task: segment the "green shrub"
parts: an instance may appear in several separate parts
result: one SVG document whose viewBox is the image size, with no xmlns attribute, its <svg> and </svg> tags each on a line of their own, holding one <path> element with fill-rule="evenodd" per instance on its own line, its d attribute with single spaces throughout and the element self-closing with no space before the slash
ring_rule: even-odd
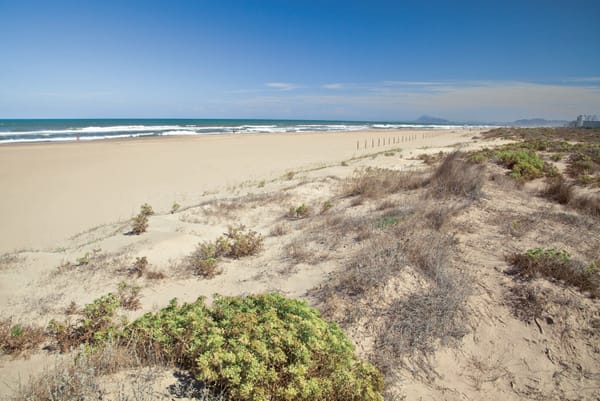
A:
<svg viewBox="0 0 600 401">
<path fill-rule="evenodd" d="M 337 325 L 324 321 L 317 311 L 302 301 L 289 299 L 277 294 L 264 294 L 246 297 L 216 297 L 211 308 L 206 307 L 202 298 L 191 304 L 178 305 L 175 300 L 166 308 L 155 314 L 147 314 L 133 323 L 126 331 L 126 335 L 142 349 L 155 348 L 184 368 L 190 369 L 197 378 L 213 389 L 224 392 L 228 399 L 251 401 L 309 400 L 313 401 L 382 400 L 383 377 L 373 366 L 358 359 L 354 353 L 354 347 Z"/>
<path fill-rule="evenodd" d="M 174 201 L 171 207 L 170 213 L 173 214 L 177 212 L 181 207 L 181 205 L 179 203 L 175 202 Z"/>
<path fill-rule="evenodd" d="M 504 167 L 509 168 L 511 171 L 509 175 L 514 178 L 520 180 L 530 180 L 541 177 L 543 176 L 544 168 L 544 162 L 534 151 L 518 149 L 520 150 L 507 150 L 496 153 L 496 157 Z"/>
</svg>

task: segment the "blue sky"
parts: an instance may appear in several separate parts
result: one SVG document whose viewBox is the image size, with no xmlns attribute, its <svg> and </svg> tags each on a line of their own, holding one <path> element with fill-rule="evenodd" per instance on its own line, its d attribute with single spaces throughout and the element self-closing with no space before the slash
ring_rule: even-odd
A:
<svg viewBox="0 0 600 401">
<path fill-rule="evenodd" d="M 588 1 L 320 1 L 59 1 L 0 0 L 0 118 L 168 117 L 227 118 L 283 118 L 381 120 L 411 120 L 425 113 L 461 121 L 505 121 L 530 117 L 573 119 L 578 113 L 600 114 L 600 1 Z"/>
</svg>

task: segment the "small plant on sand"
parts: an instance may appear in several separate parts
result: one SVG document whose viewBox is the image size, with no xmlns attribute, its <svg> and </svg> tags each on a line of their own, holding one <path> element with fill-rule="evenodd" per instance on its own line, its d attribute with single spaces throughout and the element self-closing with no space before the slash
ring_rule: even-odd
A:
<svg viewBox="0 0 600 401">
<path fill-rule="evenodd" d="M 219 256 L 216 243 L 204 242 L 199 244 L 196 249 L 188 258 L 188 263 L 194 273 L 205 278 L 211 278 L 220 273 L 217 267 L 217 260 Z"/>
<path fill-rule="evenodd" d="M 148 261 L 146 256 L 141 256 L 143 257 L 137 257 L 130 270 L 129 269 L 129 274 L 137 276 L 138 278 L 143 276 L 146 273 L 148 265 Z"/>
<path fill-rule="evenodd" d="M 280 236 L 285 235 L 290 232 L 290 228 L 288 224 L 277 224 L 271 229 L 270 234 L 272 236 Z"/>
<path fill-rule="evenodd" d="M 147 231 L 148 225 L 148 217 L 154 214 L 152 207 L 146 203 L 140 207 L 140 213 L 132 219 L 132 226 L 131 233 L 135 235 L 139 235 Z"/>
<path fill-rule="evenodd" d="M 300 205 L 296 207 L 292 206 L 291 206 L 288 212 L 287 217 L 293 219 L 300 219 L 308 217 L 310 213 L 310 209 L 307 205 L 303 204 Z"/>
<path fill-rule="evenodd" d="M 89 265 L 92 260 L 102 251 L 101 248 L 96 248 L 91 251 L 93 252 L 86 252 L 84 256 L 77 258 L 76 262 L 76 266 L 81 267 L 79 266 L 84 266 Z"/>
<path fill-rule="evenodd" d="M 46 338 L 44 328 L 29 325 L 13 324 L 11 320 L 2 320 L 0 323 L 0 352 L 10 355 L 16 356 L 20 354 L 34 349 L 44 342 Z"/>
<path fill-rule="evenodd" d="M 141 308 L 141 305 L 139 296 L 141 289 L 141 287 L 128 284 L 124 281 L 121 281 L 118 285 L 118 289 L 117 296 L 119 303 L 121 307 L 127 310 L 136 310 Z"/>
<path fill-rule="evenodd" d="M 175 202 L 174 201 L 171 207 L 170 213 L 173 214 L 180 210 L 181 206 L 179 203 Z"/>
<path fill-rule="evenodd" d="M 322 214 L 326 213 L 328 211 L 333 207 L 333 203 L 330 201 L 325 201 L 322 205 L 320 212 Z"/>
<path fill-rule="evenodd" d="M 535 278 L 540 276 L 564 282 L 569 285 L 573 285 L 583 291 L 589 292 L 591 296 L 596 297 L 600 296 L 600 274 L 592 268 L 574 260 L 571 257 L 566 251 L 553 248 L 533 248 L 524 253 L 516 253 L 508 257 L 508 261 L 513 265 L 516 273 L 526 278 Z"/>
<path fill-rule="evenodd" d="M 261 235 L 255 231 L 251 230 L 246 230 L 242 224 L 236 227 L 232 226 L 228 226 L 228 231 L 225 237 L 229 244 L 228 252 L 225 253 L 224 256 L 234 258 L 238 258 L 256 254 L 262 247 L 263 239 Z"/>
<path fill-rule="evenodd" d="M 246 229 L 242 224 L 238 226 L 229 226 L 226 234 L 218 237 L 214 242 L 204 242 L 199 244 L 194 252 L 188 258 L 188 263 L 195 274 L 208 278 L 211 278 L 220 273 L 217 266 L 218 259 L 222 257 L 238 258 L 255 254 L 262 248 L 263 239 L 261 235 L 255 231 Z"/>
<path fill-rule="evenodd" d="M 207 307 L 201 297 L 195 303 L 178 305 L 174 299 L 168 307 L 154 314 L 146 314 L 127 328 L 125 334 L 141 350 L 156 349 L 184 369 L 189 369 L 194 376 L 208 387 L 221 390 L 228 399 L 243 401 L 282 401 L 287 400 L 310 401 L 382 401 L 383 380 L 376 368 L 356 357 L 354 346 L 337 325 L 325 322 L 318 312 L 302 301 L 289 299 L 277 294 L 264 294 L 245 297 L 215 297 L 212 307 Z"/>
<path fill-rule="evenodd" d="M 261 180 L 258 184 L 258 188 L 262 188 L 266 185 L 266 181 L 265 180 Z"/>
<path fill-rule="evenodd" d="M 154 215 L 153 207 L 146 203 L 144 203 L 140 208 L 140 214 L 147 215 L 145 216 L 150 216 Z"/>
<path fill-rule="evenodd" d="M 140 213 L 132 219 L 132 226 L 131 233 L 135 235 L 139 235 L 147 231 L 148 225 L 148 216 L 145 214 Z"/>
</svg>

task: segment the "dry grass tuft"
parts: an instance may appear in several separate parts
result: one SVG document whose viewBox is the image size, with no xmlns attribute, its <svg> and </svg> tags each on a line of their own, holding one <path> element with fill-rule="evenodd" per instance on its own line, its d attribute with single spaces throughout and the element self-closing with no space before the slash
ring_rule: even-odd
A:
<svg viewBox="0 0 600 401">
<path fill-rule="evenodd" d="M 290 232 L 290 228 L 288 224 L 277 224 L 271 229 L 270 234 L 272 236 L 282 236 L 287 234 Z"/>
<path fill-rule="evenodd" d="M 153 270 L 148 270 L 146 273 L 146 278 L 150 280 L 161 280 L 167 278 L 167 276 L 163 271 Z"/>
<path fill-rule="evenodd" d="M 572 207 L 586 214 L 596 217 L 600 217 L 600 196 L 591 194 L 584 195 L 579 195 L 573 198 L 570 204 Z"/>
<path fill-rule="evenodd" d="M 294 264 L 298 264 L 302 263 L 309 264 L 316 264 L 321 259 L 310 246 L 310 242 L 298 238 L 288 244 L 284 248 L 284 252 L 287 258 L 291 259 Z"/>
<path fill-rule="evenodd" d="M 449 196 L 456 196 L 471 199 L 479 199 L 482 195 L 482 189 L 485 171 L 481 167 L 468 163 L 464 158 L 464 154 L 458 151 L 450 154 L 446 157 L 432 175 L 428 194 L 436 198 L 443 198 Z"/>
<path fill-rule="evenodd" d="M 542 196 L 546 198 L 559 203 L 560 204 L 567 204 L 571 202 L 574 196 L 573 185 L 566 182 L 566 181 L 562 175 L 560 175 L 555 177 L 548 180 L 545 187 L 542 192 Z"/>
<path fill-rule="evenodd" d="M 402 190 L 408 190 L 420 188 L 428 182 L 427 174 L 422 172 L 412 171 L 400 171 L 377 168 L 368 168 L 355 171 L 353 177 L 347 180 L 342 190 L 342 196 L 359 196 L 365 198 L 377 199 L 389 194 L 398 192 Z"/>
<path fill-rule="evenodd" d="M 108 394 L 101 378 L 104 375 L 115 373 L 124 369 L 137 368 L 155 363 L 159 363 L 158 359 L 151 361 L 152 357 L 150 353 L 143 356 L 137 355 L 132 347 L 110 343 L 100 349 L 90 352 L 80 352 L 64 360 L 57 361 L 56 366 L 37 377 L 31 378 L 27 383 L 20 385 L 11 400 L 16 401 L 73 401 L 102 400 L 106 399 L 148 401 L 156 399 L 154 395 L 150 397 L 150 388 L 153 382 L 147 377 L 136 377 L 137 389 L 148 389 L 142 393 L 119 391 L 115 394 Z M 141 387 L 141 381 L 147 381 L 145 385 Z"/>
<path fill-rule="evenodd" d="M 396 242 L 391 244 L 387 243 L 388 238 L 382 237 L 380 239 L 372 240 L 361 249 L 351 260 L 344 271 L 337 277 L 331 289 L 337 294 L 342 294 L 350 298 L 364 295 L 368 293 L 382 288 L 392 276 L 400 271 L 406 266 L 407 262 L 400 243 Z"/>
</svg>

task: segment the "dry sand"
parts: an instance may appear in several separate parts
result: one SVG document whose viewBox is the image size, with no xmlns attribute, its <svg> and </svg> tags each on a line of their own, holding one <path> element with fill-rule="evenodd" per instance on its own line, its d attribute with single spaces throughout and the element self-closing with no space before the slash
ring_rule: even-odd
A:
<svg viewBox="0 0 600 401">
<path fill-rule="evenodd" d="M 130 218 L 137 213 L 140 205 L 147 202 L 160 211 L 168 211 L 174 201 L 184 206 L 197 203 L 203 194 L 239 185 L 247 181 L 269 180 L 289 171 L 337 163 L 355 156 L 400 147 L 407 152 L 425 146 L 444 146 L 464 141 L 477 133 L 475 129 L 445 131 L 371 131 L 332 133 L 229 135 L 159 138 L 72 143 L 28 144 L 0 146 L 0 182 L 3 190 L 0 199 L 0 253 L 20 249 L 37 249 L 55 246 L 71 236 L 95 226 Z"/>
</svg>

